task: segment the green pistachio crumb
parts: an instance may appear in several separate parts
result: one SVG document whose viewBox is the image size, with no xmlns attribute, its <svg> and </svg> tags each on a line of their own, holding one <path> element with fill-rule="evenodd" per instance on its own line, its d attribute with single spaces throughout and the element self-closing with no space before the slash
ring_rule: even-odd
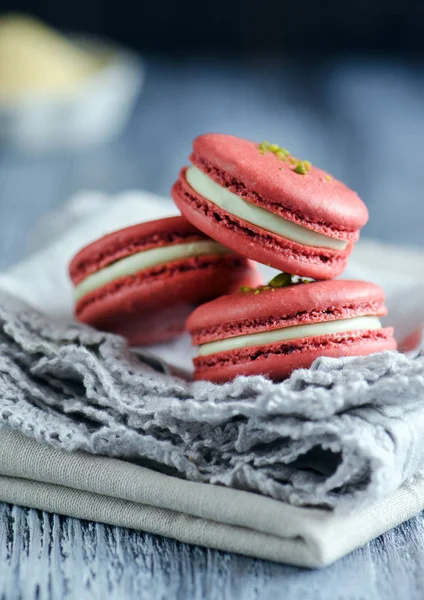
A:
<svg viewBox="0 0 424 600">
<path fill-rule="evenodd" d="M 273 288 L 269 285 L 264 285 L 253 288 L 246 286 L 242 286 L 240 289 L 241 292 L 247 293 L 251 292 L 255 295 L 257 295 L 265 291 L 269 291 Z"/>
<path fill-rule="evenodd" d="M 266 141 L 262 141 L 258 147 L 261 154 L 265 154 L 265 152 L 271 152 L 275 154 L 280 160 L 286 160 L 289 155 L 290 157 L 290 152 L 286 149 L 281 147 L 277 144 L 271 144 Z"/>
<path fill-rule="evenodd" d="M 299 161 L 293 170 L 294 172 L 298 174 L 305 175 L 307 174 L 308 170 L 302 161 Z"/>
<path fill-rule="evenodd" d="M 270 281 L 267 286 L 262 286 L 262 289 L 272 289 L 272 291 L 277 288 L 285 287 L 293 285 L 311 283 L 311 280 L 301 278 L 295 275 L 292 275 L 287 273 L 281 272 Z"/>
<path fill-rule="evenodd" d="M 275 276 L 268 284 L 271 288 L 276 288 L 288 286 L 292 284 L 292 275 L 285 273 L 282 272 Z"/>
<path fill-rule="evenodd" d="M 325 174 L 325 179 L 328 181 L 332 181 L 332 177 L 331 176 L 327 174 L 326 176 Z"/>
<path fill-rule="evenodd" d="M 293 170 L 294 170 L 294 172 L 298 174 L 304 175 L 308 172 L 302 163 L 298 163 Z"/>
<path fill-rule="evenodd" d="M 284 148 L 279 148 L 275 153 L 276 156 L 281 160 L 285 161 L 290 154 L 290 152 Z"/>
<path fill-rule="evenodd" d="M 259 151 L 263 154 L 267 151 L 269 150 L 270 144 L 269 142 L 265 141 L 264 141 L 259 144 Z"/>
<path fill-rule="evenodd" d="M 265 152 L 270 152 L 274 154 L 279 160 L 284 161 L 288 160 L 294 167 L 292 170 L 298 174 L 305 175 L 309 172 L 312 166 L 311 162 L 306 160 L 300 160 L 295 157 L 290 155 L 290 152 L 286 149 L 281 147 L 276 144 L 271 144 L 267 141 L 262 141 L 258 147 L 261 154 L 265 154 Z"/>
</svg>

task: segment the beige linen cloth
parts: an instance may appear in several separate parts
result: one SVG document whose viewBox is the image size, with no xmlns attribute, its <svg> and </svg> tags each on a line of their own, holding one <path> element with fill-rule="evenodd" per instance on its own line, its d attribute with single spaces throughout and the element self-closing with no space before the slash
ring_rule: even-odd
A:
<svg viewBox="0 0 424 600">
<path fill-rule="evenodd" d="M 328 511 L 295 507 L 263 496 L 238 490 L 183 480 L 115 459 L 78 452 L 69 453 L 41 444 L 16 432 L 0 429 L 0 500 L 70 516 L 141 530 L 174 538 L 180 541 L 295 565 L 309 567 L 323 567 L 418 513 L 424 507 L 424 477 L 418 476 L 381 502 L 359 509 L 348 515 L 336 514 Z"/>
<path fill-rule="evenodd" d="M 325 566 L 424 509 L 424 477 L 419 473 L 409 479 L 382 500 L 359 504 L 354 510 L 327 510 L 295 506 L 255 493 L 170 476 L 123 460 L 76 451 L 70 452 L 41 443 L 7 427 L 0 429 L 0 500 L 57 513 L 141 530 L 174 538 L 181 541 L 307 567 Z M 83 196 L 72 201 L 61 213 L 54 215 L 39 228 L 33 247 L 37 251 L 25 261 L 0 276 L 0 288 L 18 297 L 59 321 L 71 312 L 72 300 L 64 262 L 77 248 L 113 228 L 170 214 L 169 205 L 153 196 L 131 194 L 112 201 L 95 195 Z M 385 287 L 398 335 L 401 339 L 424 320 L 424 309 L 419 301 L 424 295 L 423 286 L 415 281 L 424 257 L 418 252 L 396 250 L 369 243 L 361 243 L 356 251 L 347 276 L 374 280 Z M 155 350 L 160 356 L 182 368 L 189 368 L 189 356 L 172 344 Z M 60 240 L 61 256 L 50 257 L 51 249 L 42 247 L 53 234 Z M 39 272 L 40 260 L 43 267 L 43 281 L 34 282 L 27 274 Z M 62 235 L 64 224 L 68 229 L 78 223 L 78 236 Z"/>
</svg>

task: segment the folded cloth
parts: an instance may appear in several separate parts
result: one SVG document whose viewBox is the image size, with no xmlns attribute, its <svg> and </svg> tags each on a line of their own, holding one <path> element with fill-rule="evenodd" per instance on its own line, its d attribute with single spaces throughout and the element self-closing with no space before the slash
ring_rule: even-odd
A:
<svg viewBox="0 0 424 600">
<path fill-rule="evenodd" d="M 411 358 L 394 352 L 350 359 L 318 359 L 310 370 L 297 370 L 288 381 L 276 384 L 262 377 L 242 377 L 220 386 L 207 382 L 190 382 L 171 375 L 166 364 L 158 356 L 187 369 L 189 353 L 185 338 L 176 343 L 132 352 L 121 338 L 72 323 L 72 290 L 66 275 L 66 263 L 78 248 L 107 230 L 165 214 L 169 205 L 153 196 L 127 196 L 112 202 L 93 196 L 86 211 L 83 196 L 64 210 L 68 229 L 62 233 L 60 214 L 53 219 L 55 239 L 0 277 L 0 424 L 1 428 L 0 500 L 161 533 L 187 541 L 308 566 L 325 565 L 424 508 L 424 487 L 418 474 L 424 466 L 424 406 L 424 361 L 420 349 Z M 351 262 L 351 276 L 374 279 L 385 285 L 399 335 L 404 336 L 424 320 L 414 273 L 422 254 L 404 251 L 400 262 L 398 252 L 373 244 L 370 256 L 362 244 Z M 104 472 L 108 489 L 88 475 L 95 464 Z M 129 474 L 141 482 L 135 493 L 120 487 Z M 86 455 L 79 451 L 125 459 L 139 465 Z M 20 432 L 52 447 L 37 445 L 10 430 Z M 63 473 L 71 473 L 77 463 L 80 475 L 63 480 Z M 373 266 L 380 255 L 386 257 L 373 277 Z M 210 506 L 205 513 L 197 508 L 210 496 Z M 44 240 L 51 232 L 47 222 L 42 229 Z M 334 541 L 337 532 L 343 532 L 343 540 Z M 150 497 L 139 491 L 147 485 Z M 19 455 L 26 469 L 19 468 Z"/>
<path fill-rule="evenodd" d="M 299 508 L 261 496 L 233 489 L 186 481 L 116 459 L 91 455 L 81 452 L 68 453 L 34 441 L 19 433 L 8 430 L 0 430 L 0 495 L 4 501 L 80 518 L 133 528 L 174 538 L 181 541 L 271 560 L 309 567 L 324 567 L 421 510 L 424 493 L 424 478 L 419 476 L 393 493 L 384 500 L 343 516 L 322 510 Z"/>
</svg>

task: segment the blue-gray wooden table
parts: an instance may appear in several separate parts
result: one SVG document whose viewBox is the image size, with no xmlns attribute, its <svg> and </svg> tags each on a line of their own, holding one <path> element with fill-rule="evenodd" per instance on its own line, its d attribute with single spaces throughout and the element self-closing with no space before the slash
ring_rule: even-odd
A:
<svg viewBox="0 0 424 600">
<path fill-rule="evenodd" d="M 76 151 L 57 151 L 35 156 L 0 146 L 0 268 L 4 268 L 24 256 L 33 223 L 81 189 L 96 189 L 111 193 L 139 187 L 166 195 L 181 165 L 185 163 L 192 138 L 202 131 L 221 131 L 277 143 L 329 170 L 355 188 L 370 206 L 370 222 L 365 229 L 365 235 L 412 245 L 424 245 L 423 226 L 424 222 L 422 142 L 424 138 L 424 75 L 421 67 L 389 62 L 338 60 L 321 64 L 253 61 L 217 63 L 209 60 L 147 60 L 147 82 L 127 129 L 120 138 L 104 146 Z M 420 515 L 322 571 L 310 571 L 191 546 L 152 535 L 0 504 L 0 600 L 85 598 L 190 599 L 379 600 L 422 600 L 424 596 L 424 520 Z"/>
</svg>

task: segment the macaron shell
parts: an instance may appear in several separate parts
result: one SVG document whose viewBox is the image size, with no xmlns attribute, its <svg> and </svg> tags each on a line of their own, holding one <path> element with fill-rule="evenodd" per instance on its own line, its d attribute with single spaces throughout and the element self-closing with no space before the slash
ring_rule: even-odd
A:
<svg viewBox="0 0 424 600">
<path fill-rule="evenodd" d="M 207 380 L 218 383 L 223 383 L 229 381 L 240 375 L 263 375 L 275 381 L 283 380 L 290 376 L 293 371 L 300 368 L 309 368 L 316 359 L 322 356 L 338 358 L 343 357 L 367 355 L 388 350 L 396 350 L 396 344 L 391 327 L 378 330 L 353 332 L 345 334 L 340 334 L 299 339 L 279 344 L 246 348 L 239 351 L 224 352 L 207 357 L 201 357 L 194 359 L 195 369 L 194 380 Z M 210 366 L 206 366 L 206 358 Z"/>
<path fill-rule="evenodd" d="M 310 215 L 295 208 L 278 203 L 273 202 L 268 198 L 262 197 L 256 192 L 246 187 L 242 182 L 195 154 L 190 154 L 190 160 L 195 167 L 221 187 L 236 195 L 246 202 L 256 205 L 282 218 L 305 228 L 336 239 L 355 242 L 359 239 L 359 228 L 352 230 L 341 226 L 319 220 L 314 220 L 312 211 Z"/>
<path fill-rule="evenodd" d="M 187 329 L 191 332 L 200 331 L 217 326 L 223 326 L 227 323 L 240 323 L 240 330 L 235 334 L 240 335 L 247 332 L 244 324 L 252 321 L 257 324 L 272 317 L 276 320 L 275 328 L 284 327 L 278 320 L 290 318 L 287 326 L 314 321 L 307 318 L 308 313 L 326 312 L 330 308 L 354 308 L 358 305 L 374 305 L 374 310 L 380 307 L 378 312 L 361 313 L 384 315 L 386 311 L 384 305 L 384 293 L 381 287 L 373 283 L 356 280 L 335 280 L 293 285 L 261 292 L 257 294 L 251 292 L 247 293 L 239 292 L 221 297 L 201 306 L 194 311 L 187 322 Z"/>
<path fill-rule="evenodd" d="M 319 279 L 331 279 L 341 274 L 346 267 L 347 259 L 353 248 L 353 243 L 348 243 L 347 248 L 342 252 L 321 248 L 314 248 L 298 244 L 259 228 L 228 213 L 207 200 L 195 192 L 186 182 L 183 169 L 178 180 L 172 188 L 172 197 L 183 215 L 188 220 L 197 228 L 213 239 L 242 255 L 280 270 L 301 276 Z"/>
<path fill-rule="evenodd" d="M 368 220 L 367 208 L 357 194 L 335 178 L 328 179 L 328 173 L 313 166 L 305 176 L 295 173 L 291 164 L 278 158 L 271 152 L 260 153 L 258 143 L 229 135 L 212 133 L 201 135 L 195 139 L 193 145 L 193 160 L 198 165 L 197 157 L 205 159 L 231 176 L 240 181 L 250 190 L 272 203 L 306 214 L 315 222 L 322 222 L 350 231 L 360 229 Z"/>
<path fill-rule="evenodd" d="M 142 223 L 112 232 L 86 246 L 77 253 L 70 263 L 69 268 L 70 276 L 74 284 L 78 284 L 87 276 L 118 260 L 136 253 L 153 248 L 193 241 L 207 239 L 207 237 L 182 216 L 176 216 Z"/>
<path fill-rule="evenodd" d="M 118 279 L 86 295 L 77 303 L 75 311 L 79 320 L 98 329 L 122 335 L 127 338 L 130 345 L 146 345 L 170 339 L 183 332 L 186 318 L 197 305 L 223 294 L 236 290 L 242 285 L 256 286 L 261 282 L 261 276 L 250 261 L 227 255 L 210 257 L 204 256 L 171 263 L 140 272 L 134 275 Z"/>
</svg>

